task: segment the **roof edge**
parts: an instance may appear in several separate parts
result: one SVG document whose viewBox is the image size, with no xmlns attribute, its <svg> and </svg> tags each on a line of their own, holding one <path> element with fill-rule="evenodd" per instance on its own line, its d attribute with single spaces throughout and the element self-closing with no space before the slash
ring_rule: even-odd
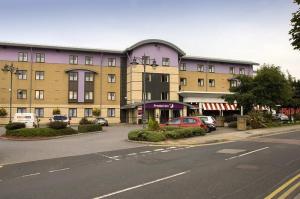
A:
<svg viewBox="0 0 300 199">
<path fill-rule="evenodd" d="M 191 60 L 206 61 L 210 61 L 226 63 L 244 64 L 251 65 L 260 65 L 260 64 L 255 62 L 244 60 L 225 59 L 221 58 L 206 57 L 192 56 L 183 56 L 182 59 Z"/>
</svg>

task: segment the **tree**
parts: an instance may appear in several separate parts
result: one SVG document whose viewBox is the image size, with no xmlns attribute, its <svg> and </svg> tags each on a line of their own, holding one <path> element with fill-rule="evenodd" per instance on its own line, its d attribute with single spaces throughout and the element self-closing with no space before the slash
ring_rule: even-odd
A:
<svg viewBox="0 0 300 199">
<path fill-rule="evenodd" d="M 94 108 L 92 112 L 93 114 L 93 116 L 98 117 L 100 116 L 101 112 L 99 108 Z"/>
<path fill-rule="evenodd" d="M 300 50 L 300 0 L 293 1 L 299 5 L 299 9 L 294 13 L 293 12 L 293 16 L 291 20 L 292 29 L 289 32 L 289 33 L 291 36 L 291 44 L 294 48 L 296 50 Z"/>
<path fill-rule="evenodd" d="M 243 106 L 244 113 L 247 113 L 253 109 L 253 106 L 256 102 L 256 98 L 253 92 L 252 92 L 254 85 L 253 77 L 242 75 L 240 75 L 235 78 L 238 82 L 238 86 L 236 87 L 232 87 L 230 88 L 230 92 L 233 92 L 233 94 L 224 95 L 224 100 L 231 104 L 232 104 L 236 102 L 238 106 L 239 107 Z"/>
<path fill-rule="evenodd" d="M 61 112 L 59 108 L 55 108 L 57 109 L 53 109 L 53 115 L 59 115 Z"/>
</svg>

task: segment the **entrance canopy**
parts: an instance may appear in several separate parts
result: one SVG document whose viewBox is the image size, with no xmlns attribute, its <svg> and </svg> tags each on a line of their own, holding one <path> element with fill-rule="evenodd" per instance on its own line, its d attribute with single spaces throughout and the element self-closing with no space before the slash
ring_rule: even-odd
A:
<svg viewBox="0 0 300 199">
<path fill-rule="evenodd" d="M 203 103 L 203 110 L 216 110 L 221 111 L 219 110 L 228 111 L 226 110 L 232 111 L 237 110 L 237 106 L 236 104 L 220 103 Z"/>
</svg>

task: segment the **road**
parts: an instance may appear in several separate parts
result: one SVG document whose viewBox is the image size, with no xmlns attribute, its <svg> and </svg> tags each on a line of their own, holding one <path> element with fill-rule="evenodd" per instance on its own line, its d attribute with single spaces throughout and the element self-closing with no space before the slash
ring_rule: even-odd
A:
<svg viewBox="0 0 300 199">
<path fill-rule="evenodd" d="M 73 198 L 87 198 L 142 199 L 197 199 L 202 198 L 206 199 L 215 198 L 227 199 L 280 198 L 300 198 L 300 132 L 289 133 L 242 141 L 213 145 L 189 147 L 158 147 L 146 146 L 107 152 L 99 152 L 90 154 L 6 165 L 0 168 L 0 198 L 10 199 L 27 198 Z"/>
</svg>

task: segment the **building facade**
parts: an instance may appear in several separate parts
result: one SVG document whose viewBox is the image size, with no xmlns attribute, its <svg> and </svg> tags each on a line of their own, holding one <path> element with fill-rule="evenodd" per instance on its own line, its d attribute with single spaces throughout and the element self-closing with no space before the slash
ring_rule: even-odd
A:
<svg viewBox="0 0 300 199">
<path fill-rule="evenodd" d="M 254 62 L 186 56 L 184 51 L 173 44 L 166 41 L 153 39 L 139 42 L 124 50 L 120 51 L 51 46 L 9 43 L 0 43 L 0 67 L 13 64 L 19 70 L 12 76 L 13 82 L 11 93 L 12 97 L 12 116 L 17 112 L 33 112 L 37 114 L 43 123 L 48 122 L 53 113 L 53 109 L 59 109 L 62 114 L 72 117 L 72 122 L 77 123 L 83 117 L 91 117 L 94 109 L 99 109 L 101 117 L 105 117 L 110 123 L 118 123 L 122 122 L 133 123 L 140 122 L 143 111 L 143 92 L 146 102 L 146 118 L 152 117 L 163 123 L 170 118 L 191 114 L 222 114 L 227 111 L 235 111 L 235 107 L 225 103 L 221 96 L 228 93 L 230 86 L 236 86 L 235 74 L 252 75 Z M 0 71 L 0 108 L 5 108 L 9 114 L 10 84 L 10 76 L 8 72 Z M 0 118 L 0 123 L 7 123 L 10 117 L 6 116 Z M 144 58 L 138 63 L 132 63 L 135 58 Z M 151 66 L 154 60 L 157 66 Z M 146 65 L 144 76 L 144 61 Z M 142 85 L 145 77 L 145 87 Z"/>
</svg>

